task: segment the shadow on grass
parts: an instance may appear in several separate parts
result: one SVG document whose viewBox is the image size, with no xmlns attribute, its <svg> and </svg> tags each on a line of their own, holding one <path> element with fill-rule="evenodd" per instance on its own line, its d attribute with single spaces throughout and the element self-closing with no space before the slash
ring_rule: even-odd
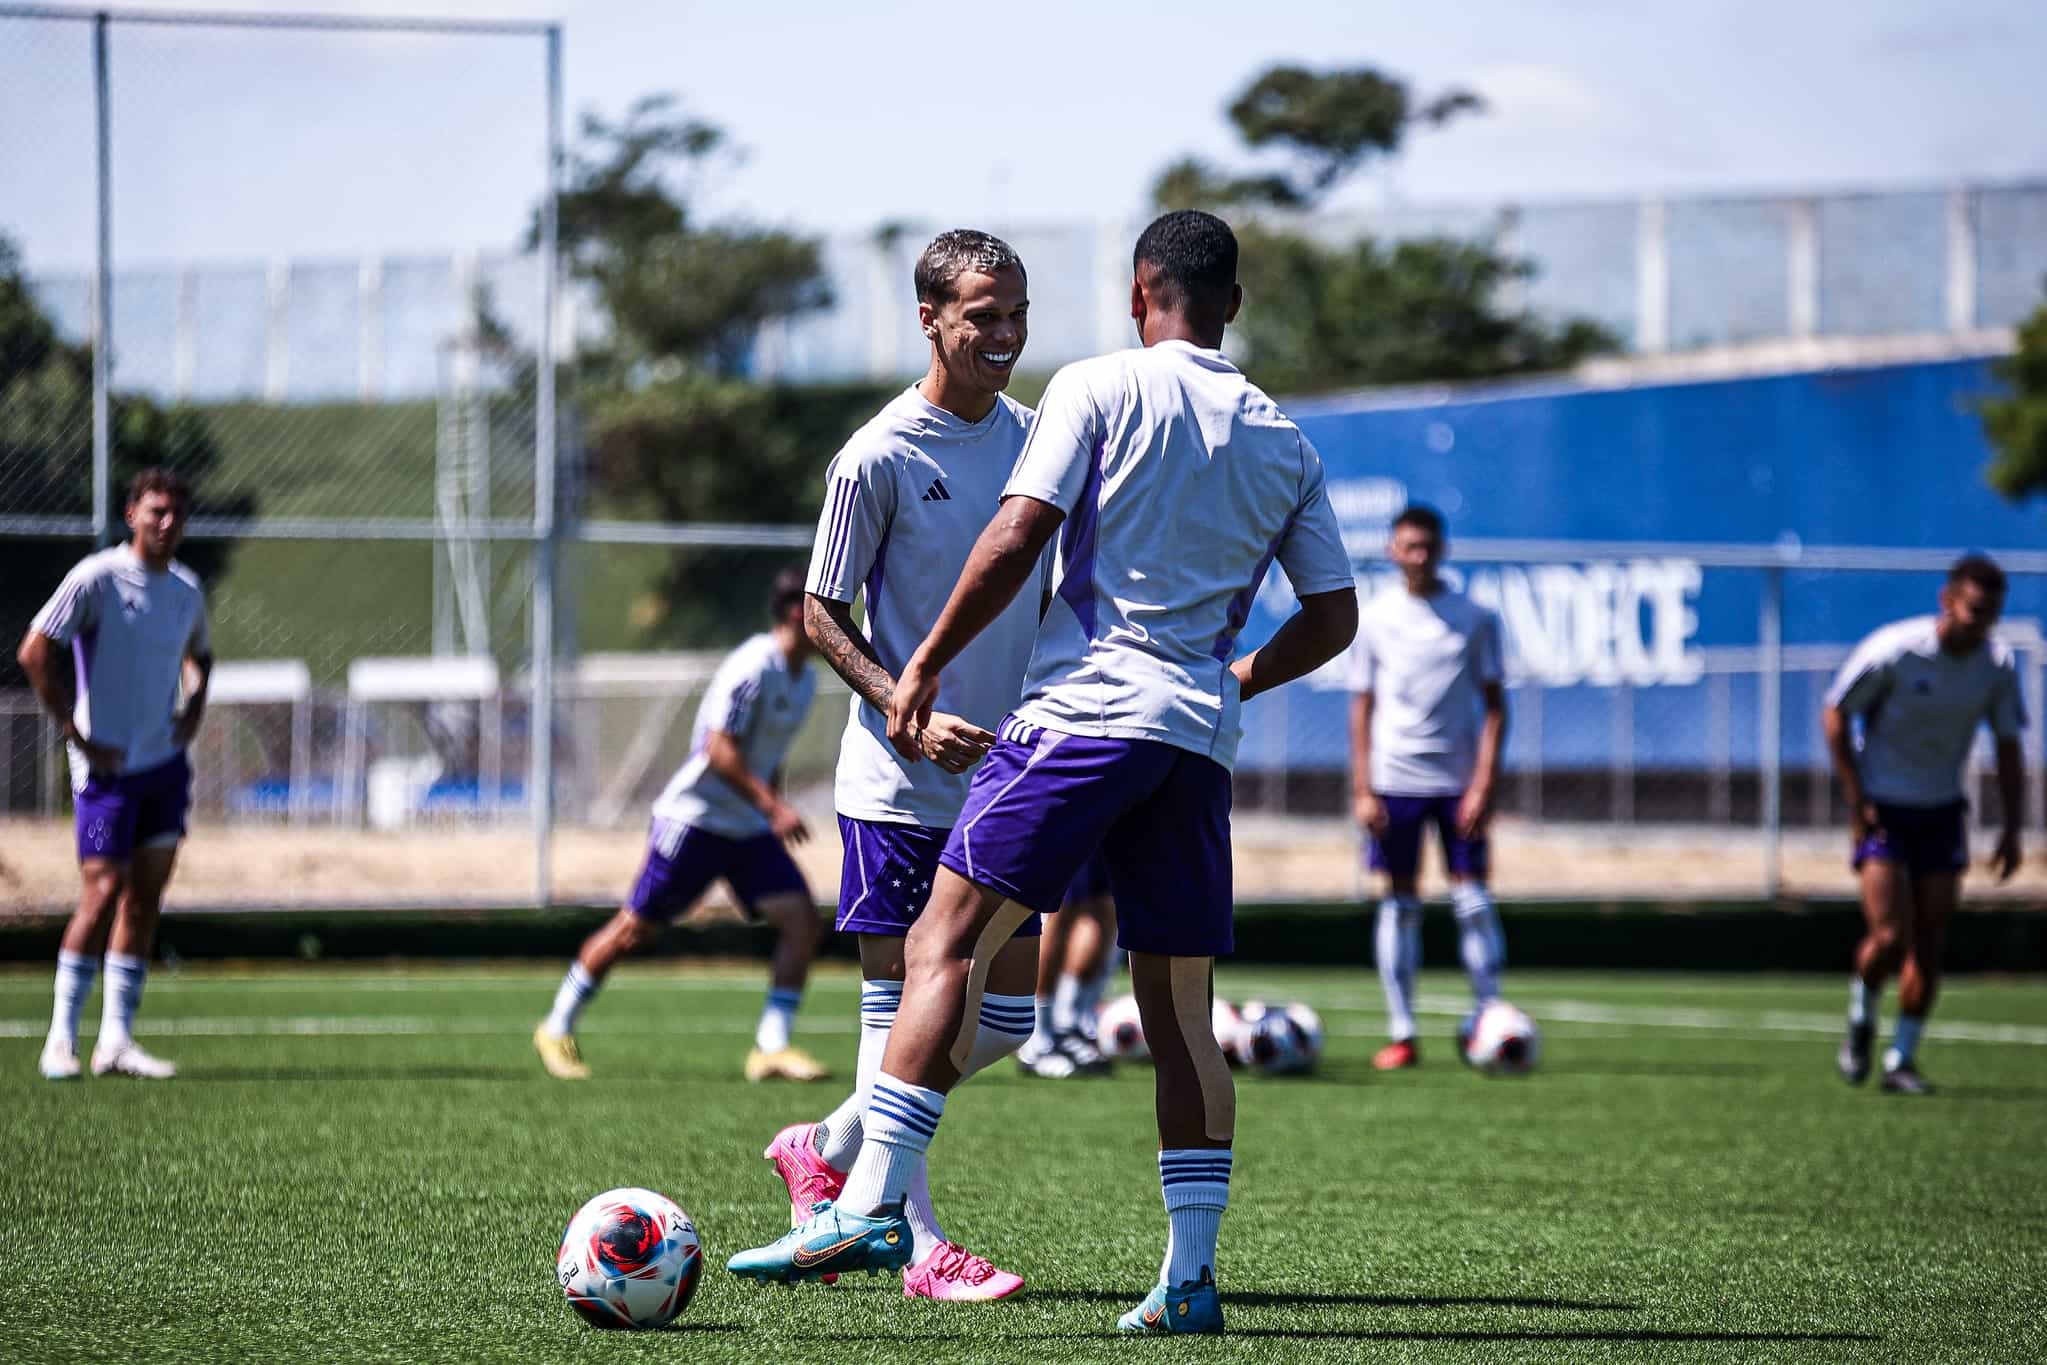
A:
<svg viewBox="0 0 2047 1365">
<path fill-rule="evenodd" d="M 1292 1339 L 1329 1339 L 1397 1342 L 1546 1342 L 1733 1343 L 1769 1344 L 1811 1342 L 1865 1343 L 1883 1340 L 1879 1335 L 1859 1332 L 1657 1330 L 1566 1330 L 1371 1330 L 1250 1328 L 1230 1330 L 1229 1336 Z"/>
<path fill-rule="evenodd" d="M 1637 1304 L 1538 1297 L 1483 1296 L 1387 1295 L 1231 1291 L 1224 1296 L 1225 1311 L 1233 1307 L 1355 1307 L 1393 1309 L 1416 1308 L 1510 1308 L 1586 1312 L 1640 1312 Z M 1143 1291 L 1067 1290 L 1031 1290 L 1026 1292 L 1030 1301 L 1041 1301 L 1133 1305 L 1143 1298 Z"/>
<path fill-rule="evenodd" d="M 421 1066 L 417 1067 L 284 1067 L 214 1068 L 181 1071 L 179 1082 L 294 1082 L 317 1083 L 352 1081 L 401 1081 L 424 1082 L 461 1081 L 516 1081 L 529 1078 L 526 1068 L 447 1066 Z"/>
</svg>

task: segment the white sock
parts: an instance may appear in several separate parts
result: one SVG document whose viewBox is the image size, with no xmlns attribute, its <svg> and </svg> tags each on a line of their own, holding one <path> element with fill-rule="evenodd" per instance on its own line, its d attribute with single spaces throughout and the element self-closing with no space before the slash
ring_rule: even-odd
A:
<svg viewBox="0 0 2047 1365">
<path fill-rule="evenodd" d="M 566 1037 L 574 1032 L 579 1015 L 584 1007 L 600 988 L 601 982 L 595 978 L 578 961 L 572 963 L 559 987 L 549 1015 L 544 1025 L 544 1031 L 555 1037 Z"/>
<path fill-rule="evenodd" d="M 976 1039 L 962 1074 L 962 1080 L 1014 1053 L 1032 1036 L 1033 1024 L 1032 998 L 1027 996 L 993 994 L 983 995 Z"/>
<path fill-rule="evenodd" d="M 1891 1044 L 1884 1057 L 1883 1066 L 1886 1071 L 1896 1070 L 1912 1063 L 1925 1021 L 1923 1016 L 1912 1016 L 1899 1014 Z"/>
<path fill-rule="evenodd" d="M 1414 1038 L 1416 1032 L 1413 1005 L 1416 971 L 1419 961 L 1420 902 L 1411 897 L 1390 896 L 1381 901 L 1376 922 L 1375 956 L 1389 1011 L 1389 1036 L 1396 1041 Z"/>
<path fill-rule="evenodd" d="M 1093 1039 L 1102 997 L 1111 973 L 1106 971 L 1096 971 L 1088 975 L 1083 981 L 1075 1006 L 1076 1024 L 1084 1034 Z"/>
<path fill-rule="evenodd" d="M 1233 1154 L 1230 1149 L 1162 1149 L 1158 1159 L 1163 1196 L 1169 1219 L 1169 1236 L 1161 1273 L 1161 1284 L 1171 1287 L 1198 1281 L 1204 1271 L 1213 1272 L 1221 1217 L 1227 1205 Z"/>
<path fill-rule="evenodd" d="M 1071 973 L 1062 973 L 1058 979 L 1055 989 L 1052 1017 L 1053 1028 L 1060 1032 L 1070 1031 L 1077 1027 L 1079 1000 L 1084 984 L 1079 977 Z"/>
<path fill-rule="evenodd" d="M 904 1196 L 904 1215 L 911 1228 L 913 1243 L 913 1263 L 920 1263 L 940 1244 L 947 1240 L 936 1216 L 928 1181 L 928 1154 L 917 1160 Z"/>
<path fill-rule="evenodd" d="M 1880 1002 L 1882 991 L 1881 985 L 1872 989 L 1860 977 L 1851 979 L 1849 1011 L 1849 1021 L 1852 1026 L 1861 1027 L 1872 1023 Z"/>
<path fill-rule="evenodd" d="M 800 987 L 771 987 L 758 1023 L 755 1039 L 755 1048 L 764 1053 L 779 1052 L 789 1047 L 793 1019 L 801 1002 L 803 992 Z"/>
<path fill-rule="evenodd" d="M 1033 1002 L 1034 1014 L 1034 1030 L 1033 1037 L 1048 1044 L 1054 1031 L 1054 1012 L 1053 997 L 1044 995 L 1036 995 Z"/>
<path fill-rule="evenodd" d="M 82 1008 L 91 991 L 99 965 L 98 957 L 61 949 L 57 957 L 52 1018 L 49 1035 L 51 1040 L 66 1043 L 75 1049 Z"/>
<path fill-rule="evenodd" d="M 860 1040 L 854 1092 L 821 1123 L 815 1146 L 822 1159 L 835 1170 L 849 1172 L 860 1150 L 863 1135 L 862 1120 L 875 1079 L 879 1074 L 888 1036 L 895 1019 L 903 987 L 901 981 L 865 980 L 862 984 Z"/>
<path fill-rule="evenodd" d="M 884 1208 L 901 1206 L 942 1118 L 946 1095 L 883 1073 L 875 1079 L 867 1112 L 863 1118 L 864 1141 L 838 1202 L 846 1211 L 872 1217 Z"/>
<path fill-rule="evenodd" d="M 1494 901 L 1485 887 L 1467 882 L 1452 887 L 1452 903 L 1459 930 L 1460 952 L 1476 1002 L 1481 1005 L 1500 996 L 1499 976 L 1504 964 L 1504 938 Z"/>
<path fill-rule="evenodd" d="M 133 1020 L 142 996 L 147 974 L 147 964 L 142 958 L 110 951 L 106 955 L 102 1018 L 97 1048 L 110 1052 L 131 1042 Z"/>
</svg>

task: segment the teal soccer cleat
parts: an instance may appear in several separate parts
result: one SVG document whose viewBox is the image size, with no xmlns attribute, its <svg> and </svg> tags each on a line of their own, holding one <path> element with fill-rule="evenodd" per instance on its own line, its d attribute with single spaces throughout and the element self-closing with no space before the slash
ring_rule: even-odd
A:
<svg viewBox="0 0 2047 1365">
<path fill-rule="evenodd" d="M 844 1211 L 828 1201 L 813 1204 L 810 1217 L 768 1246 L 742 1251 L 728 1259 L 727 1270 L 741 1277 L 765 1283 L 790 1283 L 864 1270 L 874 1273 L 898 1270 L 911 1260 L 913 1248 L 909 1225 L 899 1212 L 868 1217 Z"/>
<path fill-rule="evenodd" d="M 1220 1334 L 1226 1330 L 1218 1294 L 1210 1272 L 1205 1268 L 1200 1279 L 1172 1287 L 1157 1285 L 1139 1306 L 1118 1318 L 1117 1329 L 1128 1332 Z"/>
</svg>

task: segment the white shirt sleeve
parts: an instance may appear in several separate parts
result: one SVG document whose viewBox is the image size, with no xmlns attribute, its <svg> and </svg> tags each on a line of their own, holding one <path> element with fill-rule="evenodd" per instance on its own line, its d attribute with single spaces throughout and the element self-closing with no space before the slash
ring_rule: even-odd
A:
<svg viewBox="0 0 2047 1365">
<path fill-rule="evenodd" d="M 1894 660 L 1883 646 L 1880 633 L 1865 639 L 1851 654 L 1825 694 L 1824 704 L 1848 715 L 1865 714 L 1884 699 L 1892 686 Z"/>
<path fill-rule="evenodd" d="M 1326 474 L 1318 454 L 1304 436 L 1299 438 L 1303 465 L 1300 501 L 1278 547 L 1277 558 L 1297 597 L 1355 587 L 1356 580 L 1326 488 Z"/>
<path fill-rule="evenodd" d="M 1027 496 L 1054 506 L 1072 516 L 1085 488 L 1106 426 L 1079 367 L 1069 365 L 1054 375 L 1041 400 L 1034 424 L 1001 496 Z"/>
<path fill-rule="evenodd" d="M 1350 686 L 1354 693 L 1374 692 L 1376 684 L 1376 662 L 1372 649 L 1370 618 L 1361 614 L 1359 626 L 1349 651 Z"/>
<path fill-rule="evenodd" d="M 827 471 L 825 502 L 821 512 L 806 583 L 806 591 L 823 599 L 851 603 L 870 571 L 895 515 L 895 480 L 885 458 L 877 455 L 862 456 L 849 449 L 840 452 Z"/>
<path fill-rule="evenodd" d="M 737 739 L 744 739 L 749 731 L 761 687 L 761 675 L 755 651 L 743 648 L 727 657 L 714 674 L 703 701 L 701 712 L 705 729 L 723 732 Z"/>
<path fill-rule="evenodd" d="M 32 620 L 30 628 L 58 644 L 69 644 L 80 632 L 90 629 L 96 620 L 100 578 L 82 562 L 67 573 L 54 594 Z"/>
<path fill-rule="evenodd" d="M 2014 659 L 2008 655 L 2000 663 L 1986 718 L 1993 735 L 1999 740 L 2018 739 L 2028 723 L 2024 707 L 2023 696 Z"/>
<path fill-rule="evenodd" d="M 1502 619 L 1498 613 L 1488 610 L 1483 612 L 1474 638 L 1472 663 L 1477 680 L 1483 685 L 1502 683 L 1505 675 Z"/>
</svg>

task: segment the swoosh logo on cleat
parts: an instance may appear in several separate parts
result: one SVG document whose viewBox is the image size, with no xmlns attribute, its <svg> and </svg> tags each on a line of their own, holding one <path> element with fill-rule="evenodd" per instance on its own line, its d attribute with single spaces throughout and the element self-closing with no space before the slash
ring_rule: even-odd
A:
<svg viewBox="0 0 2047 1365">
<path fill-rule="evenodd" d="M 1147 1325 L 1156 1326 L 1162 1321 L 1164 1314 L 1164 1304 L 1155 1304 L 1147 1307 L 1143 1315 L 1143 1320 Z"/>
<path fill-rule="evenodd" d="M 795 1265 L 800 1268 L 811 1268 L 854 1246 L 862 1240 L 864 1233 L 857 1233 L 827 1247 L 814 1251 L 806 1247 L 799 1247 L 794 1253 L 792 1259 Z"/>
</svg>

